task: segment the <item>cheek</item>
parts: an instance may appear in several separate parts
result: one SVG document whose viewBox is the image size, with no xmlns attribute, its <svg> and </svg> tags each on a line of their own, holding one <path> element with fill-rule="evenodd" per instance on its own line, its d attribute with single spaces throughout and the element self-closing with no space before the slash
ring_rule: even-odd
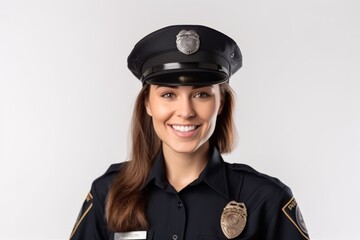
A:
<svg viewBox="0 0 360 240">
<path fill-rule="evenodd" d="M 171 114 L 171 112 L 168 107 L 164 106 L 160 104 L 155 105 L 157 106 L 151 108 L 151 115 L 154 121 L 155 120 L 166 120 Z"/>
<path fill-rule="evenodd" d="M 199 115 L 201 115 L 201 118 L 206 119 L 208 119 L 208 121 L 216 121 L 217 115 L 218 117 L 220 107 L 220 103 L 218 102 L 214 102 L 206 106 L 202 106 L 199 110 Z"/>
<path fill-rule="evenodd" d="M 154 119 L 162 118 L 163 115 L 166 114 L 166 110 L 161 102 L 156 98 L 152 92 L 150 92 L 150 96 L 146 104 L 146 108 L 148 115 L 149 115 Z"/>
</svg>

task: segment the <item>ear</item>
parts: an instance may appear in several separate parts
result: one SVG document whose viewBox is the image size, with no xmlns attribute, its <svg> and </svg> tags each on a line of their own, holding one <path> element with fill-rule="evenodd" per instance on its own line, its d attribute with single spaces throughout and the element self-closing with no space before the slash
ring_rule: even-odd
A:
<svg viewBox="0 0 360 240">
<path fill-rule="evenodd" d="M 151 117 L 152 117 L 152 113 L 150 105 L 148 99 L 146 99 L 145 102 L 145 106 L 147 114 Z"/>
</svg>

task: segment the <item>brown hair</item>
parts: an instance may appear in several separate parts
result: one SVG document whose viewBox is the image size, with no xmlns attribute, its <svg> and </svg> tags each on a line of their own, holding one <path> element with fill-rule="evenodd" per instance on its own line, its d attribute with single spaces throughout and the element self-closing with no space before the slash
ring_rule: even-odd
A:
<svg viewBox="0 0 360 240">
<path fill-rule="evenodd" d="M 161 142 L 154 130 L 151 117 L 146 113 L 145 102 L 149 95 L 149 84 L 144 85 L 137 98 L 135 103 L 132 121 L 132 142 L 131 161 L 126 162 L 119 173 L 115 178 L 110 188 L 107 199 L 105 210 L 107 223 L 109 229 L 115 232 L 119 232 L 135 230 L 143 230 L 147 229 L 148 225 L 146 214 L 146 189 L 141 189 L 147 178 L 152 165 L 155 158 L 161 149 Z M 221 112 L 218 116 L 214 132 L 210 139 L 210 143 L 216 147 L 220 153 L 229 153 L 233 148 L 235 137 L 235 128 L 233 120 L 234 104 L 234 94 L 228 83 L 220 84 L 221 91 L 223 98 L 223 106 Z"/>
</svg>

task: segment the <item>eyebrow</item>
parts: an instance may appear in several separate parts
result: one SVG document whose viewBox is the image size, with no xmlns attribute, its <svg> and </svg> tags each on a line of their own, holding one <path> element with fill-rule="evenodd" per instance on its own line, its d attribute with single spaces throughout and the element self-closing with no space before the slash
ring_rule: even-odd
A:
<svg viewBox="0 0 360 240">
<path fill-rule="evenodd" d="M 160 88 L 161 87 L 173 88 L 175 89 L 179 88 L 179 86 L 165 85 L 156 85 L 156 89 Z M 203 85 L 198 86 L 192 86 L 192 89 L 197 89 L 205 87 L 209 87 L 213 88 L 213 85 Z"/>
</svg>

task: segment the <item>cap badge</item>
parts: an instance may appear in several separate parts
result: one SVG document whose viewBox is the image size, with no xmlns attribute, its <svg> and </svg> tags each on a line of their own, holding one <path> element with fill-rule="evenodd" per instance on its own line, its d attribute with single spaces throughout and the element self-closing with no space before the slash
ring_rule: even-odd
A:
<svg viewBox="0 0 360 240">
<path fill-rule="evenodd" d="M 244 203 L 239 203 L 234 201 L 230 201 L 225 207 L 221 216 L 221 228 L 224 234 L 228 239 L 232 239 L 240 235 L 244 229 L 247 221 L 247 211 L 246 207 Z"/>
<path fill-rule="evenodd" d="M 194 30 L 186 31 L 187 30 L 183 30 L 179 32 L 176 37 L 176 44 L 179 51 L 187 55 L 190 55 L 198 51 L 200 45 L 200 41 L 199 36 Z"/>
</svg>

